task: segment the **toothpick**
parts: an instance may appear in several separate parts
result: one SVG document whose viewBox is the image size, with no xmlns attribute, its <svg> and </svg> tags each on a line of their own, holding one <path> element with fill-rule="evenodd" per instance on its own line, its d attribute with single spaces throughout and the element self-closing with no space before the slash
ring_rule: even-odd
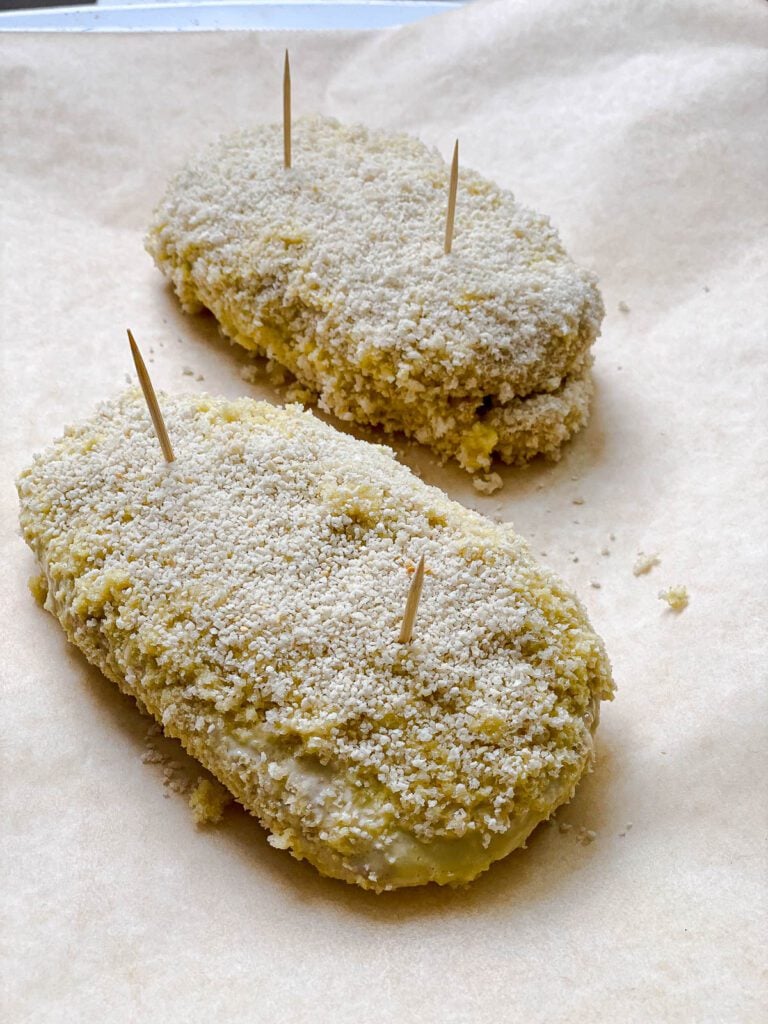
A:
<svg viewBox="0 0 768 1024">
<path fill-rule="evenodd" d="M 398 641 L 400 643 L 408 643 L 412 640 L 414 624 L 423 587 L 425 567 L 425 560 L 423 555 L 419 562 L 410 586 Z"/>
<path fill-rule="evenodd" d="M 132 355 L 139 380 L 152 421 L 165 458 L 169 464 L 176 460 L 164 421 L 153 386 L 141 354 L 130 329 L 127 332 Z"/>
<path fill-rule="evenodd" d="M 459 144 L 457 138 L 454 148 L 450 175 L 444 249 L 446 255 L 451 253 L 454 229 L 454 224 L 457 192 L 458 174 Z"/>
<path fill-rule="evenodd" d="M 291 86 L 289 53 L 286 48 L 285 52 L 283 82 L 283 133 L 284 155 L 284 165 L 285 169 L 291 169 Z"/>
</svg>

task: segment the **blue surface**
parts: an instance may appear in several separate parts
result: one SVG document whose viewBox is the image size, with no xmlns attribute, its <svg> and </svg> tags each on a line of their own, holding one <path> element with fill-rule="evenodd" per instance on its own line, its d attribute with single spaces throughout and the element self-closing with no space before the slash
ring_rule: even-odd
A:
<svg viewBox="0 0 768 1024">
<path fill-rule="evenodd" d="M 375 29 L 410 23 L 431 15 L 461 7 L 468 0 L 369 0 L 365 2 L 330 3 L 319 0 L 312 2 L 270 3 L 251 0 L 225 0 L 221 2 L 185 3 L 134 3 L 64 8 L 50 8 L 0 13 L 0 31 L 146 31 L 278 29 Z"/>
</svg>

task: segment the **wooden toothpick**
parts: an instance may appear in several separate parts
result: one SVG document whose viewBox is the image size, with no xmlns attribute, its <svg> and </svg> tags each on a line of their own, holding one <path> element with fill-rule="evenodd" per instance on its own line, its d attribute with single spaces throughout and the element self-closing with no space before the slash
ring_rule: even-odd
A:
<svg viewBox="0 0 768 1024">
<path fill-rule="evenodd" d="M 164 421 L 153 386 L 141 354 L 130 329 L 127 330 L 130 347 L 139 380 L 163 454 L 167 462 L 171 463 L 175 461 L 175 457 Z"/>
<path fill-rule="evenodd" d="M 283 132 L 284 154 L 284 165 L 285 169 L 291 169 L 291 86 L 289 53 L 286 48 L 285 52 L 283 82 Z"/>
<path fill-rule="evenodd" d="M 425 560 L 423 555 L 419 562 L 410 586 L 398 641 L 400 643 L 408 643 L 412 640 L 414 624 L 423 587 L 425 567 Z"/>
<path fill-rule="evenodd" d="M 454 148 L 450 175 L 444 249 L 446 255 L 451 253 L 454 229 L 458 176 L 459 144 L 457 138 Z"/>
</svg>

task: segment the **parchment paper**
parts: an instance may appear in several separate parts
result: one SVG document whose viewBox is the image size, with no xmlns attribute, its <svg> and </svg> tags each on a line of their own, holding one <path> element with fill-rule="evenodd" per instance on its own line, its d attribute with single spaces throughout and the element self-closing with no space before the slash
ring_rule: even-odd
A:
<svg viewBox="0 0 768 1024">
<path fill-rule="evenodd" d="M 533 0 L 476 4 L 458 13 L 381 34 L 196 34 L 145 36 L 6 36 L 0 40 L 2 79 L 2 580 L 2 1009 L 7 1022 L 237 1022 L 755 1021 L 765 1019 L 766 858 L 765 729 L 766 507 L 766 6 L 758 0 Z M 504 491 L 482 498 L 459 470 L 441 469 L 424 450 L 402 444 L 402 457 L 460 501 L 512 520 L 547 562 L 579 590 L 611 653 L 620 692 L 600 724 L 598 766 L 557 819 L 572 831 L 543 825 L 529 844 L 464 891 L 428 889 L 376 897 L 331 881 L 269 846 L 255 820 L 231 808 L 221 828 L 198 829 L 184 799 L 164 787 L 161 766 L 142 763 L 147 721 L 67 644 L 56 622 L 36 606 L 25 585 L 34 565 L 17 534 L 13 478 L 34 452 L 132 374 L 124 328 L 132 326 L 158 387 L 281 397 L 265 382 L 250 385 L 239 374 L 245 358 L 218 337 L 211 320 L 183 316 L 142 248 L 142 232 L 169 174 L 191 150 L 223 129 L 279 117 L 282 51 L 291 45 L 295 114 L 312 111 L 410 130 L 448 154 L 458 135 L 464 161 L 512 188 L 521 200 L 550 214 L 574 257 L 600 274 L 608 312 L 596 357 L 597 394 L 591 423 L 556 464 L 504 472 Z M 656 594 L 677 582 L 689 587 L 690 606 L 675 616 Z M 638 551 L 658 552 L 662 563 L 643 577 L 631 573 Z M 190 761 L 177 752 L 182 772 L 198 776 Z"/>
</svg>

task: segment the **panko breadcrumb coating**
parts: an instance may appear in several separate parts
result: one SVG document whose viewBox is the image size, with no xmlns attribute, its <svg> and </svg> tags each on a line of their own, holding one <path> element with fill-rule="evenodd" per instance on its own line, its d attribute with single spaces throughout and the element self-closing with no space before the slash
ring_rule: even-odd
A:
<svg viewBox="0 0 768 1024">
<path fill-rule="evenodd" d="M 187 310 L 211 309 L 230 339 L 288 368 L 308 395 L 317 394 L 322 408 L 345 420 L 406 433 L 472 471 L 489 467 L 493 455 L 516 465 L 540 453 L 556 457 L 563 443 L 586 422 L 592 390 L 589 349 L 598 334 L 604 310 L 594 277 L 570 261 L 548 219 L 517 204 L 511 194 L 467 169 L 460 171 L 453 252 L 446 257 L 443 248 L 448 169 L 439 154 L 416 140 L 314 117 L 293 125 L 293 169 L 282 167 L 282 126 L 265 125 L 222 139 L 188 164 L 172 182 L 156 213 L 145 244 Z"/>
<path fill-rule="evenodd" d="M 418 480 L 385 449 L 343 435 L 295 406 L 280 410 L 264 403 L 199 396 L 160 399 L 177 461 L 164 463 L 140 392 L 131 390 L 67 432 L 24 471 L 18 482 L 23 534 L 41 564 L 47 607 L 90 661 L 133 696 L 269 829 L 271 843 L 313 863 L 322 873 L 378 891 L 429 882 L 466 883 L 523 842 L 533 828 L 569 798 L 591 761 L 600 701 L 613 695 L 609 663 L 579 601 L 547 570 L 535 565 L 525 543 L 507 526 L 494 524 Z M 397 640 L 412 569 L 423 554 L 428 571 L 411 644 Z"/>
</svg>

